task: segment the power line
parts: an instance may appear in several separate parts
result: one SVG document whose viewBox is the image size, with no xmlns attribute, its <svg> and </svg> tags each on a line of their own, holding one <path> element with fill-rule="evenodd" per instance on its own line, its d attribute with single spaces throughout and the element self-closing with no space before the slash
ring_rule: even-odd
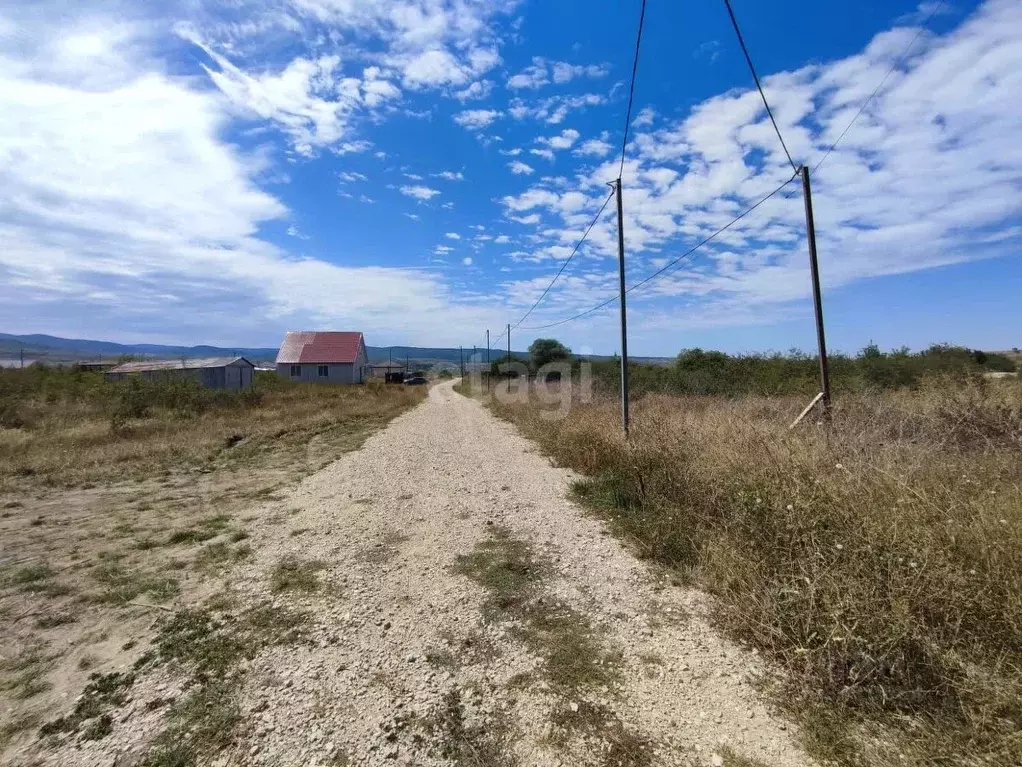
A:
<svg viewBox="0 0 1022 767">
<path fill-rule="evenodd" d="M 608 196 L 592 221 L 556 274 L 540 296 L 528 311 L 512 326 L 512 330 L 518 328 L 521 324 L 532 312 L 546 296 L 565 269 L 572 260 L 602 215 L 614 194 L 613 190 Z"/>
<path fill-rule="evenodd" d="M 939 0 L 904 50 L 899 58 L 864 102 L 855 115 L 824 155 L 813 168 L 813 173 L 817 170 L 835 149 L 837 145 L 845 136 L 869 104 L 883 87 L 894 72 L 901 67 L 911 50 L 922 34 L 927 28 L 930 22 L 937 14 L 945 4 L 945 0 Z"/>
<path fill-rule="evenodd" d="M 624 130 L 624 135 L 622 143 L 621 158 L 618 177 L 619 182 L 623 173 L 623 167 L 625 160 L 625 152 L 628 138 L 634 99 L 634 94 L 642 35 L 646 8 L 646 0 L 642 0 L 638 30 L 629 91 L 629 97 Z"/>
<path fill-rule="evenodd" d="M 674 259 L 658 270 L 625 290 L 627 294 L 663 275 L 666 271 L 692 255 L 698 250 L 732 227 L 776 195 L 793 180 L 798 176 L 797 170 L 794 175 L 759 200 L 750 207 L 717 230 L 686 252 Z M 541 330 L 568 323 L 589 315 L 611 304 L 619 298 L 620 293 L 602 302 L 593 307 L 568 318 L 555 322 L 539 326 L 524 327 L 523 330 Z"/>
<path fill-rule="evenodd" d="M 741 32 L 733 9 L 730 0 L 724 0 L 735 32 L 748 65 L 754 79 L 755 83 L 777 136 L 793 170 L 797 173 L 798 169 L 786 145 L 765 95 L 758 75 Z"/>
</svg>

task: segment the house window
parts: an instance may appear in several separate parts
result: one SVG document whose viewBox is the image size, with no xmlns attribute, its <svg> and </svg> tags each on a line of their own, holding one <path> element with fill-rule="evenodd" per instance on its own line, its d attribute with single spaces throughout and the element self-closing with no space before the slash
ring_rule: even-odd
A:
<svg viewBox="0 0 1022 767">
<path fill-rule="evenodd" d="M 301 377 L 301 365 L 290 365 L 290 377 Z"/>
<path fill-rule="evenodd" d="M 326 365 L 318 365 L 318 377 L 328 377 L 329 373 L 328 366 Z"/>
</svg>

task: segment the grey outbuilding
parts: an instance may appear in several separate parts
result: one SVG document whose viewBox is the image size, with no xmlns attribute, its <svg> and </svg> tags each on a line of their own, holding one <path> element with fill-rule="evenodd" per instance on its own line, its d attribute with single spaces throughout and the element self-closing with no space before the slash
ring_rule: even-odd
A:
<svg viewBox="0 0 1022 767">
<path fill-rule="evenodd" d="M 190 358 L 171 360 L 157 360 L 138 362 L 126 362 L 112 368 L 106 372 L 106 380 L 123 380 L 130 377 L 136 377 L 151 380 L 192 379 L 205 388 L 238 391 L 248 390 L 253 384 L 255 365 L 244 357 L 210 357 L 206 358 Z"/>
</svg>

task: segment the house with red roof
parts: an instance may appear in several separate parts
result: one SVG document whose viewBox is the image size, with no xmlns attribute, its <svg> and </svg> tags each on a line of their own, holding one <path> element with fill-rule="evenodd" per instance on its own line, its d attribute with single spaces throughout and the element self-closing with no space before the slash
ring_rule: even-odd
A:
<svg viewBox="0 0 1022 767">
<path fill-rule="evenodd" d="M 362 383 L 368 375 L 368 359 L 362 332 L 349 331 L 288 331 L 276 357 L 276 368 L 278 376 L 296 381 L 342 384 Z"/>
</svg>

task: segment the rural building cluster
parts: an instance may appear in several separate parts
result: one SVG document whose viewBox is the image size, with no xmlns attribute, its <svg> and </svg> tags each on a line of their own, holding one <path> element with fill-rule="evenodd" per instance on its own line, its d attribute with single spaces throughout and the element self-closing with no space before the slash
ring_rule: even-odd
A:
<svg viewBox="0 0 1022 767">
<path fill-rule="evenodd" d="M 355 331 L 290 331 L 285 336 L 275 360 L 275 370 L 279 377 L 294 381 L 339 384 L 363 383 L 368 377 L 388 377 L 404 367 L 393 365 L 369 365 L 363 333 Z M 104 369 L 107 380 L 115 381 L 133 377 L 153 380 L 180 379 L 192 380 L 205 388 L 232 391 L 243 391 L 253 387 L 256 365 L 242 355 L 164 360 L 132 361 L 111 366 L 103 363 L 82 363 L 78 366 L 97 370 Z"/>
</svg>

